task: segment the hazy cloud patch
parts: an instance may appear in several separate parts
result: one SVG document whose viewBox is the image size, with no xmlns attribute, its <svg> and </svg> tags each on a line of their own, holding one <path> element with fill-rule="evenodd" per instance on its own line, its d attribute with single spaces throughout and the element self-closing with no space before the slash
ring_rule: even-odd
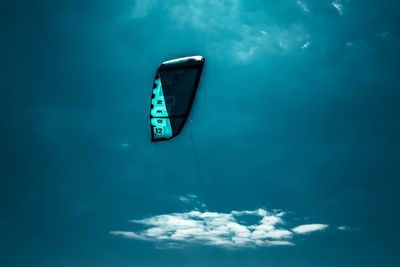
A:
<svg viewBox="0 0 400 267">
<path fill-rule="evenodd" d="M 208 1 L 195 0 L 191 1 L 182 1 L 172 7 L 169 16 L 171 20 L 175 22 L 174 26 L 183 29 L 189 28 L 196 31 L 197 34 L 202 34 L 209 44 L 208 49 L 224 58 L 229 56 L 233 60 L 230 62 L 242 63 L 246 63 L 264 54 L 279 53 L 295 50 L 304 43 L 307 34 L 301 25 L 295 24 L 283 24 L 279 21 L 273 24 L 265 22 L 272 20 L 273 14 L 269 14 L 267 10 L 259 10 L 247 11 L 245 8 L 245 2 L 240 0 L 229 1 L 225 0 L 214 0 Z M 309 9 L 304 1 L 297 3 L 307 10 Z"/>
<path fill-rule="evenodd" d="M 310 11 L 308 5 L 305 1 L 301 0 L 297 0 L 296 3 L 303 11 L 308 12 Z"/>
<path fill-rule="evenodd" d="M 125 150 L 130 148 L 130 144 L 128 143 L 122 143 L 116 146 L 120 149 L 124 149 Z"/>
<path fill-rule="evenodd" d="M 189 1 L 182 1 L 174 7 L 171 10 L 170 16 L 178 22 L 198 29 L 210 31 L 218 30 L 222 28 L 232 28 L 236 25 L 239 14 L 239 10 L 240 0 L 235 0 L 231 1 L 225 0 L 212 0 L 208 1 L 198 0 L 191 0 Z M 221 25 L 220 22 L 225 22 L 228 24 Z"/>
<path fill-rule="evenodd" d="M 390 31 L 382 31 L 384 32 L 380 32 L 375 35 L 379 38 L 386 38 L 390 35 Z"/>
<path fill-rule="evenodd" d="M 156 1 L 154 0 L 137 0 L 139 1 L 135 1 L 131 14 L 131 18 L 136 19 L 142 19 L 146 17 L 156 4 Z"/>
</svg>

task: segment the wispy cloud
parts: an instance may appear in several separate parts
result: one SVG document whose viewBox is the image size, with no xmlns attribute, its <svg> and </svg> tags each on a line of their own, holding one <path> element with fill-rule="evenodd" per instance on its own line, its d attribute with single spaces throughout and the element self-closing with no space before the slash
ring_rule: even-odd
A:
<svg viewBox="0 0 400 267">
<path fill-rule="evenodd" d="M 186 204 L 203 208 L 207 207 L 206 206 L 204 203 L 199 200 L 197 195 L 193 194 L 185 194 L 187 195 L 182 195 L 178 196 L 179 201 L 180 201 Z"/>
<path fill-rule="evenodd" d="M 332 6 L 338 11 L 340 15 L 343 15 L 343 5 L 341 0 L 336 0 L 332 2 Z"/>
<path fill-rule="evenodd" d="M 302 234 L 309 233 L 326 229 L 329 225 L 321 224 L 300 225 L 290 230 L 284 227 L 286 223 L 283 218 L 286 214 L 283 212 L 270 212 L 264 209 L 256 210 L 234 211 L 228 213 L 211 212 L 207 211 L 203 212 L 195 210 L 189 212 L 165 214 L 139 220 L 130 221 L 135 224 L 140 225 L 146 229 L 135 231 L 111 231 L 110 234 L 126 238 L 150 241 L 160 243 L 169 246 L 199 244 L 229 248 L 269 246 L 289 246 L 294 245 L 293 237 L 297 234 Z M 256 223 L 250 223 L 248 219 L 254 220 L 255 218 Z"/>
</svg>

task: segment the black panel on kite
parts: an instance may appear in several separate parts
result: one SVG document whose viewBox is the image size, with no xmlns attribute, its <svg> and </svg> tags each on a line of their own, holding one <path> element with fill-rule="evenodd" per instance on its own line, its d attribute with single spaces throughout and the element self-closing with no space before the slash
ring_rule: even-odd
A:
<svg viewBox="0 0 400 267">
<path fill-rule="evenodd" d="M 193 56 L 175 59 L 163 62 L 158 69 L 153 86 L 153 90 L 151 102 L 150 121 L 153 142 L 169 140 L 179 134 L 183 127 L 187 119 L 192 106 L 199 82 L 204 64 L 205 58 L 201 56 Z"/>
</svg>

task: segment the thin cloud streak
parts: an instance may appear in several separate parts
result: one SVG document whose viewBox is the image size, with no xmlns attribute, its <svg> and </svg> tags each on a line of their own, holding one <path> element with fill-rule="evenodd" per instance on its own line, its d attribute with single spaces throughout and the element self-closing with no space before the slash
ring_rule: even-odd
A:
<svg viewBox="0 0 400 267">
<path fill-rule="evenodd" d="M 301 225 L 296 227 L 292 229 L 293 232 L 297 234 L 306 234 L 311 233 L 317 231 L 326 230 L 324 229 L 328 228 L 328 225 L 324 224 L 308 224 L 304 225 Z"/>
</svg>

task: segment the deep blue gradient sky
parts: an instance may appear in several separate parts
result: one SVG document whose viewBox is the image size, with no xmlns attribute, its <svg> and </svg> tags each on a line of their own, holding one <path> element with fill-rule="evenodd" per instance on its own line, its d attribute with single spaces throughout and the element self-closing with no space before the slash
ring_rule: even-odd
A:
<svg viewBox="0 0 400 267">
<path fill-rule="evenodd" d="M 400 36 L 399 1 L 345 0 L 307 0 L 263 1 L 225 0 L 159 1 L 153 0 L 41 1 L 1 1 L 0 6 L 0 69 L 2 136 L 1 179 L 0 266 L 56 267 L 61 266 L 87 267 L 220 266 L 280 266 L 284 267 L 331 266 L 390 267 L 399 265 L 399 211 L 400 141 L 400 98 L 398 74 Z M 240 246 L 213 245 L 198 239 L 160 240 L 160 236 L 140 240 L 151 227 L 127 220 L 158 219 L 162 215 L 180 218 L 191 211 L 231 218 L 233 211 L 255 211 L 260 209 L 272 214 L 284 212 L 279 228 L 288 231 L 291 245 L 271 246 L 253 244 Z M 198 54 L 206 56 L 206 65 L 189 121 L 181 135 L 168 142 L 154 144 L 150 142 L 149 116 L 151 89 L 155 72 L 160 62 L 173 58 Z M 293 227 L 309 224 L 325 225 L 323 229 L 307 234 L 297 234 Z M 237 219 L 237 224 L 251 228 L 257 221 L 246 222 Z M 113 231 L 136 234 L 127 239 Z M 168 221 L 158 226 L 177 228 Z M 238 232 L 231 231 L 227 238 L 237 237 Z"/>
</svg>

